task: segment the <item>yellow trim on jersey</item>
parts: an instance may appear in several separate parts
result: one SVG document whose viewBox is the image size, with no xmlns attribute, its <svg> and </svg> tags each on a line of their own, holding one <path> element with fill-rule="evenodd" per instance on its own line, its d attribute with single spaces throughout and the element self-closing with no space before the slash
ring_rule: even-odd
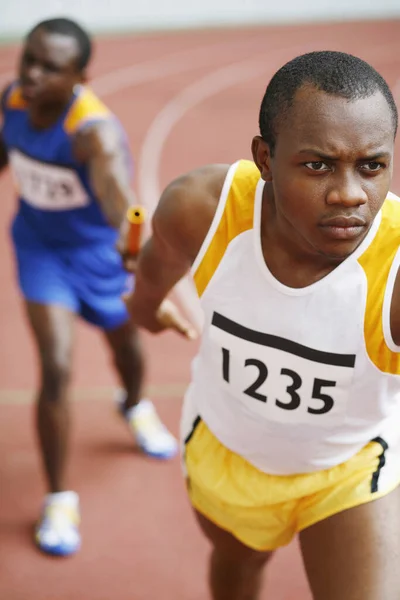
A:
<svg viewBox="0 0 400 600">
<path fill-rule="evenodd" d="M 89 120 L 96 119 L 108 118 L 111 114 L 108 108 L 96 97 L 92 91 L 87 88 L 84 88 L 71 107 L 64 122 L 64 131 L 70 135 L 76 132 L 80 125 Z"/>
<path fill-rule="evenodd" d="M 241 233 L 252 228 L 253 224 L 254 207 L 256 186 L 260 178 L 260 173 L 253 161 L 241 160 L 236 169 L 222 216 L 203 258 L 193 276 L 198 295 L 201 297 L 221 261 L 230 242 Z"/>
<path fill-rule="evenodd" d="M 380 371 L 391 374 L 400 374 L 400 354 L 391 350 L 387 345 L 385 341 L 383 326 L 383 308 L 385 292 L 389 274 L 393 260 L 400 246 L 400 202 L 388 199 L 384 203 L 382 209 L 382 219 L 378 230 L 372 242 L 366 251 L 359 257 L 358 261 L 364 271 L 367 278 L 368 285 L 366 306 L 364 322 L 364 333 L 366 348 L 369 358 Z"/>
<path fill-rule="evenodd" d="M 11 109 L 22 110 L 26 109 L 27 106 L 25 100 L 23 99 L 20 86 L 15 86 L 11 91 L 6 100 L 6 107 Z"/>
</svg>

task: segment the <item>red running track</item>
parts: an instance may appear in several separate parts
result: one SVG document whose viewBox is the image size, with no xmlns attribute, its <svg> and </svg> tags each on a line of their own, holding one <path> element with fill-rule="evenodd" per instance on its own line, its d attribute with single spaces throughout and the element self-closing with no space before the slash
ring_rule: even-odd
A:
<svg viewBox="0 0 400 600">
<path fill-rule="evenodd" d="M 44 489 L 36 453 L 31 400 L 36 379 L 35 362 L 14 279 L 8 224 L 15 206 L 9 174 L 0 178 L 2 235 L 0 241 L 2 292 L 0 299 L 0 324 L 3 341 L 0 352 L 0 598 L 4 600 L 151 600 L 161 597 L 167 600 L 202 600 L 206 598 L 206 559 L 208 548 L 195 525 L 185 494 L 178 459 L 169 464 L 154 463 L 135 452 L 127 431 L 115 415 L 111 400 L 115 380 L 104 347 L 98 343 L 98 332 L 78 322 L 77 326 L 74 383 L 74 441 L 70 472 L 71 486 L 80 491 L 83 516 L 83 551 L 69 560 L 53 560 L 38 553 L 31 544 L 31 532 Z M 227 162 L 250 156 L 250 139 L 257 131 L 257 111 L 267 80 L 280 65 L 296 55 L 313 49 L 335 49 L 354 53 L 370 61 L 386 78 L 400 100 L 400 54 L 399 21 L 213 31 L 121 37 L 99 40 L 92 71 L 93 85 L 126 126 L 136 159 L 136 187 L 143 200 L 152 203 L 163 185 L 178 174 L 202 163 Z M 149 359 L 148 388 L 166 422 L 177 434 L 182 393 L 189 377 L 189 367 L 196 348 L 172 335 L 155 338 L 144 336 Z M 268 574 L 268 585 L 262 597 L 277 600 L 311 600 L 296 543 L 278 552 Z M 0 47 L 0 81 L 2 86 L 14 69 L 18 48 Z M 400 194 L 400 171 L 396 171 L 392 190 Z"/>
</svg>

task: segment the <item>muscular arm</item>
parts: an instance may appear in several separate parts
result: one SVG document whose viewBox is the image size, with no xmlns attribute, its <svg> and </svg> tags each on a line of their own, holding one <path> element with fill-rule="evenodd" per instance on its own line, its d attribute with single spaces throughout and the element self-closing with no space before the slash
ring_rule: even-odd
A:
<svg viewBox="0 0 400 600">
<path fill-rule="evenodd" d="M 196 257 L 206 236 L 216 211 L 223 184 L 229 167 L 225 165 L 212 165 L 192 172 L 176 180 L 165 189 L 153 217 L 153 234 L 140 252 L 136 273 L 135 291 L 129 302 L 130 311 L 136 323 L 153 331 L 157 330 L 155 314 L 161 303 L 178 281 L 188 272 Z"/>
<path fill-rule="evenodd" d="M 91 184 L 103 212 L 110 225 L 118 229 L 124 221 L 127 208 L 135 202 L 135 197 L 131 187 L 129 167 L 127 161 L 126 150 L 123 144 L 120 133 L 114 123 L 110 121 L 104 121 L 87 127 L 77 134 L 74 140 L 74 154 L 79 161 L 88 165 Z"/>
</svg>

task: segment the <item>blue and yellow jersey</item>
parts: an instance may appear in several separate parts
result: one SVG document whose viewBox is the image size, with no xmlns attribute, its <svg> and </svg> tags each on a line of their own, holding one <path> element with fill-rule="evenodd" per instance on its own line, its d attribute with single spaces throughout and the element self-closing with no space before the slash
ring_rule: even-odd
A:
<svg viewBox="0 0 400 600">
<path fill-rule="evenodd" d="M 55 246 L 72 246 L 96 242 L 103 243 L 114 243 L 117 233 L 106 221 L 90 184 L 87 166 L 78 162 L 73 155 L 73 139 L 76 133 L 89 124 L 100 121 L 112 119 L 118 123 L 115 117 L 103 103 L 86 86 L 78 86 L 64 112 L 55 124 L 45 129 L 35 129 L 30 122 L 28 112 L 17 81 L 7 89 L 2 99 L 3 122 L 2 135 L 8 151 L 10 163 L 19 198 L 19 206 L 13 226 L 13 234 L 15 242 L 27 245 L 37 242 Z M 126 143 L 127 159 L 130 160 L 128 147 Z M 125 137 L 121 126 L 121 136 Z"/>
</svg>

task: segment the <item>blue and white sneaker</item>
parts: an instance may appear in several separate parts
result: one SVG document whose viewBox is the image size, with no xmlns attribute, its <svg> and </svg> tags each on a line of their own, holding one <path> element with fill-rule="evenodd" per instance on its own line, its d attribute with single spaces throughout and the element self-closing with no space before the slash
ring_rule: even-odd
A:
<svg viewBox="0 0 400 600">
<path fill-rule="evenodd" d="M 56 556 L 68 556 L 74 554 L 80 549 L 81 541 L 79 530 L 80 517 L 79 508 L 79 497 L 75 492 L 70 491 L 46 495 L 46 496 L 41 516 L 35 528 L 35 541 L 38 547 L 45 553 Z"/>
<path fill-rule="evenodd" d="M 139 447 L 145 454 L 154 458 L 167 460 L 177 456 L 179 448 L 178 442 L 161 421 L 153 404 L 149 399 L 143 399 L 135 406 L 125 411 L 123 407 L 125 396 L 123 392 L 119 392 L 117 397 L 117 401 L 120 411 L 128 423 L 130 429 Z"/>
</svg>

